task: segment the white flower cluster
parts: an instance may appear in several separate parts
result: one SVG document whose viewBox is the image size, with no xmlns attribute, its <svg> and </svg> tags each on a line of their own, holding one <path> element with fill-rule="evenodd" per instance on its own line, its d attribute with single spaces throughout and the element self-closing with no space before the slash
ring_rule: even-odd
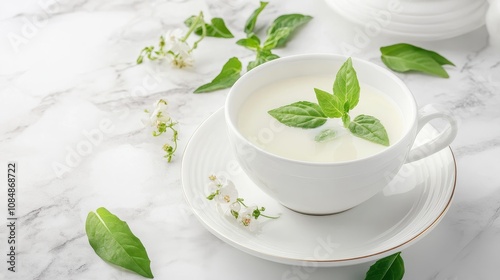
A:
<svg viewBox="0 0 500 280">
<path fill-rule="evenodd" d="M 168 30 L 163 38 L 164 42 L 164 47 L 167 51 L 167 55 L 166 57 L 170 62 L 174 66 L 178 68 L 182 68 L 194 65 L 191 53 L 192 49 L 183 37 L 184 37 L 183 32 L 181 29 Z"/>
<path fill-rule="evenodd" d="M 148 118 L 142 120 L 144 125 L 153 127 L 154 129 L 152 133 L 155 137 L 167 132 L 167 130 L 171 130 L 172 134 L 172 144 L 164 144 L 162 148 L 166 154 L 164 158 L 167 158 L 168 162 L 171 162 L 173 156 L 177 148 L 178 132 L 175 127 L 177 123 L 172 120 L 167 110 L 168 103 L 163 99 L 160 99 L 153 104 L 153 110 L 150 114 Z M 150 113 L 147 109 L 145 113 Z"/>
<path fill-rule="evenodd" d="M 279 218 L 261 214 L 266 209 L 263 207 L 259 208 L 256 206 L 248 206 L 244 203 L 244 199 L 238 197 L 238 192 L 233 182 L 230 180 L 222 176 L 218 177 L 214 175 L 209 175 L 210 182 L 208 186 L 210 194 L 206 199 L 213 200 L 222 205 L 228 205 L 232 216 L 237 220 L 240 225 L 253 232 L 257 230 L 259 226 L 258 217 L 264 217 L 274 219 Z M 242 211 L 242 205 L 244 208 Z"/>
<path fill-rule="evenodd" d="M 167 59 L 174 67 L 181 68 L 187 67 L 193 65 L 193 59 L 191 54 L 197 43 L 195 42 L 192 48 L 186 41 L 190 31 L 185 35 L 181 29 L 168 30 L 164 35 L 160 36 L 160 40 L 157 49 L 153 46 L 149 46 L 142 49 L 137 59 L 137 63 L 140 64 L 143 62 L 144 58 L 148 58 L 150 60 L 156 60 Z"/>
</svg>

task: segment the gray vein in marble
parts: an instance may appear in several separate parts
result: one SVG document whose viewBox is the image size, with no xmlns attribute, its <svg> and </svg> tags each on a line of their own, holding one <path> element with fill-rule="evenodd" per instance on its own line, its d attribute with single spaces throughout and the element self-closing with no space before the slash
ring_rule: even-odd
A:
<svg viewBox="0 0 500 280">
<path fill-rule="evenodd" d="M 44 277 L 48 272 L 48 271 L 51 267 L 55 261 L 55 259 L 52 259 L 50 263 L 46 266 L 41 271 L 37 273 L 37 275 L 33 278 L 34 280 L 45 279 Z"/>
<path fill-rule="evenodd" d="M 69 244 L 70 244 L 79 239 L 86 236 L 86 234 L 80 234 L 76 236 L 67 240 L 66 240 L 62 243 L 53 248 L 50 249 L 49 252 L 57 252 L 63 249 Z"/>
<path fill-rule="evenodd" d="M 45 20 L 50 20 L 58 16 L 70 14 L 76 12 L 86 4 L 90 1 L 89 0 L 69 1 L 67 5 L 56 0 L 52 2 L 47 2 L 44 4 L 51 3 L 55 3 L 50 6 L 45 10 L 41 5 L 41 3 L 37 3 L 38 5 L 39 11 L 35 13 L 19 13 L 10 17 L 11 18 L 5 18 L 4 20 L 23 18 L 33 19 L 38 18 L 36 19 L 42 18 Z M 54 7 L 58 7 L 59 11 L 53 11 Z"/>
<path fill-rule="evenodd" d="M 9 131 L 7 131 L 2 135 L 0 135 L 0 141 L 7 141 L 11 140 L 21 133 L 32 124 L 36 122 L 43 113 L 48 109 L 57 103 L 60 97 L 68 93 L 71 90 L 66 90 L 64 91 L 60 91 L 49 94 L 40 99 L 39 105 L 32 109 L 30 113 L 27 117 L 23 119 L 22 125 L 16 127 Z"/>
<path fill-rule="evenodd" d="M 459 158 L 472 155 L 500 147 L 500 139 L 492 139 L 487 141 L 471 144 L 473 145 L 462 146 L 454 149 L 454 153 L 457 158 Z"/>
<path fill-rule="evenodd" d="M 460 249 L 455 256 L 453 260 L 449 260 L 447 264 L 448 265 L 455 263 L 462 259 L 471 251 L 471 247 L 474 247 L 476 243 L 480 242 L 481 238 L 485 233 L 489 229 L 494 225 L 496 221 L 500 221 L 499 219 L 500 215 L 500 192 L 496 192 L 496 195 L 494 195 L 478 203 L 482 205 L 489 204 L 488 201 L 494 200 L 495 208 L 492 214 L 476 233 L 472 236 L 471 236 L 466 244 L 462 245 Z M 437 277 L 441 276 L 441 272 L 437 272 L 432 279 L 442 279 Z M 474 207 L 481 208 L 476 205 L 471 205 L 467 207 Z M 500 185 L 499 185 L 497 189 L 500 189 Z"/>
<path fill-rule="evenodd" d="M 53 204 L 50 205 L 41 207 L 40 207 L 36 209 L 32 210 L 26 214 L 20 217 L 23 223 L 28 225 L 36 219 L 42 211 L 45 211 L 53 208 L 57 206 Z"/>
</svg>

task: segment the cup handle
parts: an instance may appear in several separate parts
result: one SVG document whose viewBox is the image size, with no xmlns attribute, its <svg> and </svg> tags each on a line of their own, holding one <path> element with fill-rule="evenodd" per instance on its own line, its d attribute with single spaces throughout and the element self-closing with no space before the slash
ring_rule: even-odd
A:
<svg viewBox="0 0 500 280">
<path fill-rule="evenodd" d="M 418 123 L 417 130 L 417 135 L 425 125 L 434 119 L 443 119 L 450 124 L 434 138 L 418 146 L 411 149 L 406 160 L 406 163 L 412 162 L 426 157 L 437 152 L 450 145 L 457 135 L 457 120 L 450 114 L 440 110 L 438 110 L 434 104 L 429 104 L 419 109 L 417 119 Z"/>
</svg>

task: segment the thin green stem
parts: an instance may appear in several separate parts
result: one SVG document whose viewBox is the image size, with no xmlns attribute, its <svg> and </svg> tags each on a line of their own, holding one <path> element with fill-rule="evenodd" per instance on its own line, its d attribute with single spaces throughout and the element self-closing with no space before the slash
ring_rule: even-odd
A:
<svg viewBox="0 0 500 280">
<path fill-rule="evenodd" d="M 249 207 L 243 202 L 243 199 L 239 198 L 236 200 L 243 206 L 247 208 Z"/>
<path fill-rule="evenodd" d="M 199 42 L 205 38 L 207 32 L 206 27 L 204 22 L 203 20 L 201 26 L 202 29 L 202 33 L 199 39 L 193 43 L 193 46 L 191 50 L 189 51 L 191 51 L 197 48 Z"/>
<path fill-rule="evenodd" d="M 183 42 L 185 42 L 191 34 L 198 26 L 201 23 L 204 27 L 203 13 L 200 11 L 199 15 L 195 18 L 193 23 L 191 24 L 190 28 L 186 34 L 181 40 Z"/>
<path fill-rule="evenodd" d="M 261 213 L 260 216 L 265 217 L 271 219 L 278 219 L 279 217 L 280 216 L 275 217 L 273 216 L 269 216 Z"/>
<path fill-rule="evenodd" d="M 172 123 L 168 126 L 173 132 L 173 138 L 172 136 L 173 145 L 174 145 L 171 151 L 168 152 L 168 162 L 171 162 L 171 159 L 175 152 L 176 152 L 178 145 L 177 141 L 178 139 L 178 131 L 172 127 L 177 123 L 170 122 Z"/>
</svg>

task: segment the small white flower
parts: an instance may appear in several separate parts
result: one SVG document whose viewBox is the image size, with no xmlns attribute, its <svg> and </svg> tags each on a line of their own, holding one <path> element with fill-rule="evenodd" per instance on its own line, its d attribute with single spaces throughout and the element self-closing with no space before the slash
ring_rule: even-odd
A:
<svg viewBox="0 0 500 280">
<path fill-rule="evenodd" d="M 230 206 L 230 208 L 232 211 L 239 212 L 241 210 L 241 206 L 239 202 L 233 202 Z"/>
<path fill-rule="evenodd" d="M 219 175 L 215 178 L 217 178 L 218 183 L 222 186 L 228 185 L 229 183 L 233 185 L 234 187 L 234 185 L 226 176 L 222 175 Z"/>
<path fill-rule="evenodd" d="M 219 193 L 216 198 L 216 201 L 223 204 L 227 204 L 227 203 L 231 204 L 237 201 L 238 196 L 238 192 L 236 188 L 232 182 L 228 180 L 226 185 L 221 188 L 220 187 Z"/>
<path fill-rule="evenodd" d="M 211 193 L 215 193 L 219 188 L 218 184 L 215 182 L 212 181 L 207 184 L 207 190 Z"/>
<path fill-rule="evenodd" d="M 168 30 L 164 37 L 165 39 L 165 49 L 169 51 L 170 55 L 167 57 L 174 66 L 180 68 L 182 68 L 193 65 L 193 61 L 191 53 L 191 48 L 187 42 L 183 41 L 183 31 L 180 29 L 175 29 L 173 30 Z"/>
<path fill-rule="evenodd" d="M 147 119 L 143 119 L 142 122 L 146 125 L 157 127 L 160 123 L 166 123 L 170 121 L 171 119 L 169 114 L 167 110 L 167 103 L 164 99 L 160 99 L 153 104 L 154 109 L 150 115 L 151 116 Z"/>
<path fill-rule="evenodd" d="M 177 29 L 169 30 L 167 31 L 164 36 L 165 42 L 165 48 L 168 50 L 172 50 L 179 41 L 180 43 L 184 35 L 182 29 L 176 28 Z"/>
<path fill-rule="evenodd" d="M 254 218 L 253 213 L 257 208 L 255 207 L 248 207 L 245 211 L 241 212 L 238 217 L 239 223 L 252 232 L 256 230 L 258 230 L 257 229 L 259 225 L 259 221 Z"/>
</svg>

